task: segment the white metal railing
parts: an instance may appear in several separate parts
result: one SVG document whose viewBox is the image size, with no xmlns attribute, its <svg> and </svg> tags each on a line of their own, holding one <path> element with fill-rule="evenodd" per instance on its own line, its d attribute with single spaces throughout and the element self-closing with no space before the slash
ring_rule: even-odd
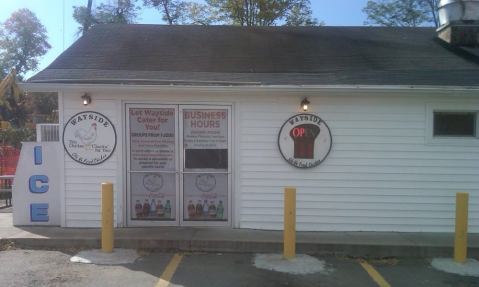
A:
<svg viewBox="0 0 479 287">
<path fill-rule="evenodd" d="M 36 136 L 37 142 L 58 142 L 59 140 L 59 124 L 37 124 L 36 127 Z"/>
</svg>

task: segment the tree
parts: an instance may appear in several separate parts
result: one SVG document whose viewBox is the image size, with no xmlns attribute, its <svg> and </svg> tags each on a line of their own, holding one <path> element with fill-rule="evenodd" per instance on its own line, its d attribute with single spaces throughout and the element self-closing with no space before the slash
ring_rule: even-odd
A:
<svg viewBox="0 0 479 287">
<path fill-rule="evenodd" d="M 12 14 L 0 27 L 0 74 L 5 75 L 12 69 L 15 69 L 8 77 L 4 83 L 6 83 L 4 91 L 0 91 L 0 119 L 9 121 L 16 126 L 23 126 L 26 121 L 26 117 L 28 112 L 25 103 L 25 96 L 15 85 L 15 78 L 21 78 L 24 73 L 38 68 L 38 60 L 42 56 L 51 48 L 47 40 L 47 33 L 45 27 L 40 22 L 33 12 L 27 9 L 20 9 Z M 19 75 L 21 76 L 15 76 L 15 70 Z"/>
<path fill-rule="evenodd" d="M 182 23 L 186 24 L 201 25 L 210 25 L 214 23 L 218 17 L 214 13 L 208 5 L 200 3 L 194 2 L 186 2 L 185 5 L 186 13 L 182 18 Z"/>
<path fill-rule="evenodd" d="M 73 6 L 74 11 L 73 14 L 73 19 L 82 25 L 79 28 L 78 34 L 80 34 L 85 35 L 85 34 L 91 27 L 96 21 L 93 16 L 92 13 L 92 4 L 93 0 L 88 0 L 87 6 Z"/>
<path fill-rule="evenodd" d="M 431 17 L 435 25 L 435 27 L 439 27 L 438 10 L 439 0 L 423 0 L 423 2 L 424 2 L 428 5 Z"/>
<path fill-rule="evenodd" d="M 0 66 L 1 74 L 6 75 L 13 67 L 21 77 L 25 72 L 38 69 L 38 59 L 44 55 L 51 47 L 47 40 L 47 32 L 45 28 L 40 22 L 33 12 L 27 9 L 21 9 L 14 12 L 0 27 Z"/>
<path fill-rule="evenodd" d="M 225 0 L 206 0 L 207 4 L 217 11 L 218 19 L 229 24 L 244 26 L 269 26 L 274 25 L 276 20 L 286 13 L 288 2 L 287 0 L 267 0 L 247 1 Z"/>
<path fill-rule="evenodd" d="M 22 126 L 25 124 L 28 111 L 25 104 L 26 100 L 25 96 L 16 83 L 15 79 L 16 75 L 15 70 L 12 70 L 0 83 L 0 121 L 7 121 L 11 124 L 15 126 Z"/>
<path fill-rule="evenodd" d="M 438 0 L 379 0 L 375 1 L 369 0 L 363 10 L 363 11 L 368 17 L 364 24 L 371 25 L 409 27 L 418 27 L 433 22 L 437 25 L 437 8 Z"/>
<path fill-rule="evenodd" d="M 87 6 L 73 6 L 74 11 L 73 16 L 74 20 L 80 24 L 78 34 L 84 35 L 94 24 L 117 23 L 125 24 L 134 23 L 139 8 L 136 4 L 136 0 L 117 0 L 116 4 L 102 3 L 94 9 L 92 7 L 92 0 L 88 0 Z"/>
<path fill-rule="evenodd" d="M 157 9 L 162 14 L 162 20 L 171 25 L 180 24 L 195 24 L 200 25 L 225 24 L 247 26 L 269 26 L 283 24 L 293 26 L 302 25 L 318 25 L 318 21 L 312 17 L 312 13 L 310 0 L 206 0 L 201 3 L 196 1 L 170 0 L 143 0 L 143 5 Z M 84 6 L 74 7 L 74 12 L 73 16 L 76 21 L 81 24 L 80 32 L 88 30 L 90 26 L 99 23 L 133 23 L 138 8 L 135 4 L 135 0 L 118 0 L 118 5 L 102 4 L 96 8 L 93 12 Z M 118 7 L 122 7 L 123 14 L 118 12 Z"/>
<path fill-rule="evenodd" d="M 148 7 L 153 7 L 157 9 L 161 12 L 163 21 L 167 22 L 169 25 L 178 24 L 184 21 L 185 14 L 187 10 L 187 6 L 191 4 L 184 1 L 174 0 L 143 0 L 144 5 Z"/>
<path fill-rule="evenodd" d="M 118 23 L 125 24 L 134 23 L 137 13 L 138 8 L 135 4 L 136 0 L 118 0 L 116 5 L 101 3 L 96 9 L 95 18 L 98 23 Z"/>
<path fill-rule="evenodd" d="M 26 96 L 27 105 L 27 109 L 30 115 L 34 118 L 33 123 L 58 123 L 58 96 L 56 92 L 36 92 L 34 93 L 28 93 Z"/>
<path fill-rule="evenodd" d="M 310 6 L 310 0 L 221 0 L 205 0 L 210 12 L 210 19 L 214 22 L 225 24 L 230 24 L 244 26 L 271 26 L 283 23 L 287 25 L 317 25 L 317 20 L 312 17 L 312 12 Z"/>
<path fill-rule="evenodd" d="M 324 25 L 323 21 L 319 24 L 317 19 L 312 16 L 312 10 L 310 6 L 310 2 L 303 0 L 301 1 L 297 1 L 292 5 L 287 14 L 286 19 L 286 26 L 311 26 Z"/>
</svg>

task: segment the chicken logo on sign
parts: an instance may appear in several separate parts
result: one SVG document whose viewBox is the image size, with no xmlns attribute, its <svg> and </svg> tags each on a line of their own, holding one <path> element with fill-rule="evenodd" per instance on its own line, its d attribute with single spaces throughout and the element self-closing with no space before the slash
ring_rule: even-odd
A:
<svg viewBox="0 0 479 287">
<path fill-rule="evenodd" d="M 99 113 L 91 111 L 85 111 L 77 114 L 71 117 L 66 124 L 63 133 L 63 144 L 66 152 L 72 159 L 82 164 L 89 165 L 97 165 L 107 160 L 113 153 L 116 147 L 116 142 L 117 138 L 115 129 L 111 121 L 105 116 Z"/>
<path fill-rule="evenodd" d="M 97 135 L 97 125 L 96 123 L 92 123 L 88 130 L 86 130 L 81 128 L 76 130 L 75 133 L 75 138 L 79 138 L 82 143 L 87 145 L 92 143 L 95 142 Z"/>
<path fill-rule="evenodd" d="M 292 165 L 299 168 L 311 168 L 317 166 L 326 158 L 330 151 L 332 144 L 332 138 L 329 128 L 323 120 L 317 116 L 312 114 L 298 114 L 290 118 L 283 124 L 278 137 L 278 145 L 283 158 Z"/>
</svg>

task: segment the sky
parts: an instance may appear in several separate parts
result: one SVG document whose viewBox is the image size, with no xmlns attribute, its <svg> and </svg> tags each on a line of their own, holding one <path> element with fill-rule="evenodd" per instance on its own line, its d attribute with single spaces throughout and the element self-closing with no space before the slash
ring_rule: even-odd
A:
<svg viewBox="0 0 479 287">
<path fill-rule="evenodd" d="M 44 57 L 40 60 L 39 71 L 45 68 L 78 38 L 77 33 L 79 25 L 72 18 L 73 10 L 72 6 L 79 6 L 86 5 L 87 0 L 0 0 L 0 22 L 3 22 L 15 11 L 22 8 L 27 8 L 34 12 L 41 22 L 46 27 L 48 34 L 48 41 L 52 47 Z M 324 21 L 327 26 L 361 26 L 366 18 L 361 9 L 366 5 L 367 0 L 311 0 L 311 3 L 314 17 L 320 21 Z M 164 24 L 158 11 L 154 9 L 143 9 L 139 15 L 136 23 L 145 24 Z M 93 3 L 94 8 L 98 3 L 111 1 L 113 0 L 94 0 Z M 27 78 L 35 74 L 37 72 L 28 72 Z"/>
</svg>

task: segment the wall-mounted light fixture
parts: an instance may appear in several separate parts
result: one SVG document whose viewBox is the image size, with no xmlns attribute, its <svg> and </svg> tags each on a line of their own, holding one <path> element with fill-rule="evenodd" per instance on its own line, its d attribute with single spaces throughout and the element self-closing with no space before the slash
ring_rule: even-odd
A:
<svg viewBox="0 0 479 287">
<path fill-rule="evenodd" d="M 309 105 L 310 103 L 307 98 L 304 98 L 301 102 L 301 107 L 304 112 L 307 112 L 309 108 Z"/>
<path fill-rule="evenodd" d="M 89 94 L 88 93 L 84 93 L 81 97 L 83 105 L 86 106 L 90 104 L 92 100 Z"/>
</svg>

